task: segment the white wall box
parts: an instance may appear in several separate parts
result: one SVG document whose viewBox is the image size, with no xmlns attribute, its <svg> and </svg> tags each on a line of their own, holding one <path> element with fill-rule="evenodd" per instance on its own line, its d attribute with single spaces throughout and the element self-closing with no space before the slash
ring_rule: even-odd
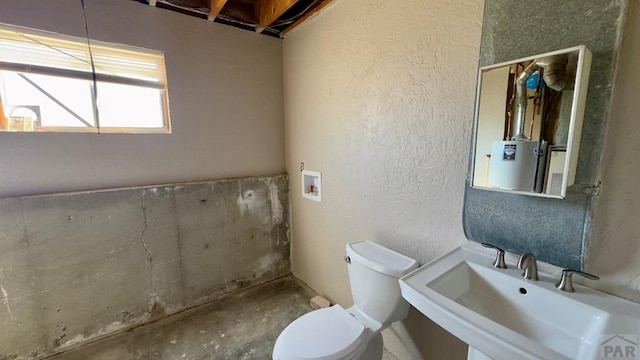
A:
<svg viewBox="0 0 640 360">
<path fill-rule="evenodd" d="M 304 170 L 302 172 L 302 196 L 305 198 L 320 202 L 321 200 L 321 172 Z"/>
</svg>

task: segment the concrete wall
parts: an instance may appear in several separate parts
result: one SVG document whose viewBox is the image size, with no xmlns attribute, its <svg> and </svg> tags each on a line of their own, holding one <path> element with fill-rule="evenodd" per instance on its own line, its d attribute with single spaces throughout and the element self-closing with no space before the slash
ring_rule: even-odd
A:
<svg viewBox="0 0 640 360">
<path fill-rule="evenodd" d="M 627 16 L 614 88 L 609 127 L 605 142 L 602 166 L 602 190 L 599 197 L 593 221 L 593 228 L 587 255 L 586 270 L 600 276 L 601 280 L 589 284 L 640 303 L 640 224 L 638 220 L 640 213 L 640 191 L 637 184 L 640 173 L 640 128 L 638 124 L 638 114 L 640 114 L 640 103 L 637 99 L 637 95 L 640 91 L 640 68 L 637 63 L 640 58 L 640 1 L 630 1 Z"/>
<path fill-rule="evenodd" d="M 288 202 L 288 183 L 286 175 L 277 176 L 91 192 L 0 199 L 0 355 L 0 359 L 21 359 L 50 354 L 80 343 L 168 315 L 245 286 L 273 279 L 289 273 Z"/>
<path fill-rule="evenodd" d="M 466 243 L 462 229 L 462 204 L 473 111 L 483 8 L 483 0 L 450 1 L 438 0 L 428 2 L 416 0 L 391 1 L 344 0 L 338 1 L 284 39 L 285 127 L 287 170 L 291 177 L 292 229 L 292 269 L 294 274 L 331 300 L 348 307 L 352 302 L 343 256 L 345 243 L 368 239 L 414 257 L 424 263 L 449 250 Z M 431 358 L 436 359 L 466 358 L 466 347 L 438 328 L 415 310 L 406 321 L 385 334 L 386 345 L 401 359 Z M 322 171 L 322 203 L 301 198 L 299 164 L 305 161 L 305 169 Z"/>
<path fill-rule="evenodd" d="M 284 169 L 284 147 L 282 97 L 282 49 L 280 40 L 130 1 L 86 0 L 89 34 L 96 39 L 165 51 L 173 135 L 2 133 L 0 145 L 0 197 L 156 184 L 282 173 Z M 3 0 L 0 4 L 0 22 L 52 31 L 77 36 L 84 36 L 84 23 L 80 0 Z"/>
</svg>

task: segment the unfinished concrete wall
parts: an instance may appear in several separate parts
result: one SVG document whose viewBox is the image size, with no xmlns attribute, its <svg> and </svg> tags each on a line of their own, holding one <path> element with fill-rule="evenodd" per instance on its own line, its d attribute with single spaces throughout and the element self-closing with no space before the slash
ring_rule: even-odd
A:
<svg viewBox="0 0 640 360">
<path fill-rule="evenodd" d="M 233 290 L 279 277 L 289 273 L 288 207 L 288 180 L 286 175 L 104 191 L 1 199 L 0 205 L 0 359 L 25 358 L 50 354 L 88 340 L 171 314 Z"/>
</svg>

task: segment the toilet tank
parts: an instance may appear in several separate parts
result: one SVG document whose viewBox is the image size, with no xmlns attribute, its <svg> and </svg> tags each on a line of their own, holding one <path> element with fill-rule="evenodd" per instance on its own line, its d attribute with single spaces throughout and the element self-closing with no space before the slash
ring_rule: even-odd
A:
<svg viewBox="0 0 640 360">
<path fill-rule="evenodd" d="M 386 325 L 402 319 L 407 315 L 409 304 L 402 298 L 398 280 L 402 276 L 417 268 L 418 264 L 416 260 L 377 244 L 368 241 L 348 243 L 346 249 L 350 285 L 355 307 L 364 314 Z"/>
</svg>

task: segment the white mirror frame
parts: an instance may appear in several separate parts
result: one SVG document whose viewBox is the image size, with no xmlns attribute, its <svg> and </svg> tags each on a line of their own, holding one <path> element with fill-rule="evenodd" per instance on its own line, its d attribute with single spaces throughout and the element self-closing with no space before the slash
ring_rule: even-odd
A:
<svg viewBox="0 0 640 360">
<path fill-rule="evenodd" d="M 497 64 L 480 67 L 478 73 L 474 121 L 474 129 L 470 172 L 469 177 L 471 187 L 479 189 L 541 197 L 563 199 L 566 195 L 566 188 L 574 184 L 582 131 L 585 105 L 587 95 L 592 55 L 585 45 L 555 51 Z M 566 152 L 567 156 L 564 165 L 561 193 L 559 196 L 550 194 L 488 187 L 473 186 L 477 148 L 481 90 L 482 86 L 482 72 L 489 70 L 535 59 L 573 52 L 578 52 L 578 58 L 574 88 L 574 96 L 572 100 Z"/>
</svg>

